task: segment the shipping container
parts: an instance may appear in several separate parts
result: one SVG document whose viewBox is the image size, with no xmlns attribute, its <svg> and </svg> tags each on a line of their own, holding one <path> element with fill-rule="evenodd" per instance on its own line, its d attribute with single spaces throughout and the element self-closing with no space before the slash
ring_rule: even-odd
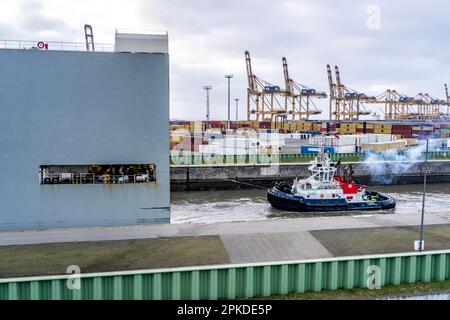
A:
<svg viewBox="0 0 450 320">
<path fill-rule="evenodd" d="M 422 131 L 433 131 L 434 129 L 434 127 L 432 125 L 428 126 L 423 125 L 419 126 L 413 126 L 412 129 L 413 132 Z"/>
<path fill-rule="evenodd" d="M 412 139 L 418 137 L 416 134 L 403 134 L 402 137 L 404 139 Z"/>
<path fill-rule="evenodd" d="M 374 129 L 374 124 L 368 123 L 358 123 L 357 128 L 360 129 L 365 129 L 363 128 L 370 129 Z"/>
<path fill-rule="evenodd" d="M 318 154 L 320 151 L 320 147 L 318 146 L 301 146 L 300 149 L 300 153 L 305 154 Z M 325 147 L 324 150 L 327 153 L 334 153 L 334 147 Z"/>
<path fill-rule="evenodd" d="M 396 141 L 386 142 L 382 142 L 367 144 L 362 144 L 361 146 L 361 150 L 364 151 L 370 150 L 371 151 L 378 152 L 392 150 L 398 150 L 403 149 L 407 146 L 407 142 L 404 140 L 398 140 Z"/>
<path fill-rule="evenodd" d="M 433 133 L 433 131 L 425 130 L 421 131 L 414 131 L 411 133 L 418 135 L 432 135 Z"/>
<path fill-rule="evenodd" d="M 379 128 L 375 128 L 374 131 L 375 134 L 392 134 L 392 130 L 387 128 L 385 129 Z"/>
<path fill-rule="evenodd" d="M 271 127 L 271 122 L 259 122 L 259 128 L 262 129 L 270 129 Z"/>
<path fill-rule="evenodd" d="M 374 129 L 365 129 L 367 130 L 361 129 L 357 129 L 357 133 L 360 134 L 372 134 L 374 133 Z"/>
<path fill-rule="evenodd" d="M 375 124 L 374 127 L 375 133 L 378 130 L 388 131 L 392 132 L 392 125 L 390 124 Z"/>
<path fill-rule="evenodd" d="M 355 153 L 357 148 L 357 146 L 355 145 L 348 145 L 346 146 L 340 146 L 334 149 L 334 152 L 337 153 Z"/>
</svg>

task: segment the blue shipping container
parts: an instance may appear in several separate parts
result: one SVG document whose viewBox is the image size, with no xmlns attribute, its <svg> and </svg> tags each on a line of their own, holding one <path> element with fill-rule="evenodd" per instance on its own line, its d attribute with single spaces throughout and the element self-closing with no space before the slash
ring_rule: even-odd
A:
<svg viewBox="0 0 450 320">
<path fill-rule="evenodd" d="M 303 154 L 318 154 L 320 150 L 320 147 L 318 146 L 301 146 L 300 152 Z M 325 147 L 324 149 L 325 153 L 335 153 L 334 147 Z"/>
</svg>

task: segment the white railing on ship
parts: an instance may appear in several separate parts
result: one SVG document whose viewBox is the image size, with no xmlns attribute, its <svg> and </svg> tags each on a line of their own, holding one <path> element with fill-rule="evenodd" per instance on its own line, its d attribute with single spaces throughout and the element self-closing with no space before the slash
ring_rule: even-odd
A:
<svg viewBox="0 0 450 320">
<path fill-rule="evenodd" d="M 86 44 L 82 42 L 71 42 L 49 41 L 39 41 L 17 40 L 0 40 L 0 49 L 30 49 L 41 50 L 74 51 L 87 51 Z M 112 44 L 95 43 L 95 52 L 114 52 L 114 45 Z"/>
</svg>

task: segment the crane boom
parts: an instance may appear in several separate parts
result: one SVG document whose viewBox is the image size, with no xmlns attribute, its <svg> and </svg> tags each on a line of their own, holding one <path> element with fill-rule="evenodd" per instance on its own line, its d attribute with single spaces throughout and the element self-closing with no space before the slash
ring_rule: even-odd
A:
<svg viewBox="0 0 450 320">
<path fill-rule="evenodd" d="M 449 104 L 450 102 L 450 98 L 448 90 L 447 84 L 445 84 L 445 89 L 446 99 Z"/>
<path fill-rule="evenodd" d="M 342 85 L 340 77 L 340 73 L 338 67 L 339 66 L 335 66 L 336 83 L 337 87 L 337 94 L 338 96 L 342 96 L 343 94 L 342 89 Z"/>
<path fill-rule="evenodd" d="M 246 62 L 247 70 L 248 82 L 249 88 L 251 91 L 255 91 L 254 76 L 252 71 L 251 60 L 249 51 L 245 51 Z"/>
<path fill-rule="evenodd" d="M 282 59 L 283 66 L 283 70 L 285 81 L 285 89 L 287 93 L 292 93 L 292 89 L 291 80 L 289 77 L 289 74 L 287 60 L 284 56 Z"/>
<path fill-rule="evenodd" d="M 334 85 L 333 81 L 331 68 L 329 64 L 327 66 L 327 72 L 329 85 L 330 93 L 330 97 L 334 97 L 335 90 L 334 89 Z"/>
</svg>

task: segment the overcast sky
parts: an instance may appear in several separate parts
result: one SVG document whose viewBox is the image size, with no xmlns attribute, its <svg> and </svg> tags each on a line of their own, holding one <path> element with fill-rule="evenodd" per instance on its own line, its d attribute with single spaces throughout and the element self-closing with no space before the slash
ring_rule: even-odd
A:
<svg viewBox="0 0 450 320">
<path fill-rule="evenodd" d="M 205 117 L 205 95 L 203 85 L 212 85 L 211 100 L 211 117 L 225 119 L 227 112 L 227 95 L 225 74 L 233 74 L 232 87 L 232 98 L 240 98 L 240 118 L 245 117 L 246 91 L 247 84 L 244 51 L 249 50 L 252 56 L 254 73 L 261 78 L 283 87 L 281 59 L 284 55 L 288 60 L 291 77 L 301 83 L 327 91 L 326 64 L 339 65 L 343 82 L 348 86 L 375 96 L 389 87 L 409 95 L 425 92 L 443 99 L 445 82 L 450 80 L 450 51 L 447 42 L 450 35 L 450 2 L 442 0 L 428 1 L 329 1 L 321 0 L 309 1 L 287 0 L 283 1 L 245 0 L 214 1 L 195 0 L 0 0 L 0 39 L 83 41 L 83 24 L 88 23 L 93 26 L 96 42 L 113 43 L 115 28 L 165 30 L 169 31 L 171 70 L 171 117 L 195 119 Z M 327 100 L 319 104 L 326 108 Z M 379 112 L 380 105 L 371 109 Z"/>
</svg>

